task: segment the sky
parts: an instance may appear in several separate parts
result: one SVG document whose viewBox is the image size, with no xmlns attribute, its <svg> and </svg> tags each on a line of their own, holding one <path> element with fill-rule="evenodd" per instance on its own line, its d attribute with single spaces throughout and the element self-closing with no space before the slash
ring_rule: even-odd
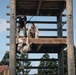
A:
<svg viewBox="0 0 76 75">
<path fill-rule="evenodd" d="M 0 0 L 0 61 L 1 61 L 5 53 L 5 52 L 9 50 L 9 47 L 6 46 L 6 43 L 9 43 L 9 39 L 6 38 L 7 34 L 8 36 L 10 32 L 5 30 L 7 29 L 5 28 L 9 28 L 11 26 L 5 22 L 8 20 L 10 20 L 10 17 L 6 16 L 6 13 L 9 13 L 11 11 L 5 7 L 8 5 L 9 5 L 9 0 Z M 73 21 L 74 25 L 73 23 L 74 27 L 73 30 L 74 28 L 74 44 L 76 47 L 76 38 L 75 40 L 76 36 L 76 5 L 75 7 L 76 0 L 73 0 Z M 34 17 L 30 20 L 40 20 L 38 19 L 42 20 L 45 19 L 43 20 L 48 20 L 51 21 L 49 20 L 53 21 L 51 20 L 55 21 L 56 18 L 54 16 L 53 18 L 47 17 L 48 18 L 44 17 L 43 18 L 41 17 Z M 46 34 L 47 36 L 51 33 L 51 35 L 56 35 L 56 32 L 54 32 L 52 33 L 53 32 L 48 33 L 47 31 Z M 47 25 L 47 27 L 57 28 L 55 27 L 57 26 L 53 25 L 49 26 L 51 25 Z M 39 27 L 43 27 L 43 24 L 42 26 L 38 24 L 37 25 L 38 29 Z M 44 33 L 40 32 L 40 35 L 46 35 Z M 38 54 L 34 54 L 32 57 L 34 57 Z M 36 57 L 40 57 L 39 56 L 41 57 L 43 55 L 39 55 Z M 30 18 L 31 17 L 27 17 L 28 21 Z M 63 34 L 64 35 L 66 35 L 65 31 Z M 37 62 L 36 64 L 34 63 L 32 64 L 37 65 Z M 65 18 L 62 19 L 65 21 Z M 66 28 L 66 26 L 63 27 Z M 27 27 L 29 26 L 28 24 Z M 29 56 L 31 57 L 31 55 Z M 46 27 L 46 26 L 45 25 L 45 27 Z"/>
</svg>

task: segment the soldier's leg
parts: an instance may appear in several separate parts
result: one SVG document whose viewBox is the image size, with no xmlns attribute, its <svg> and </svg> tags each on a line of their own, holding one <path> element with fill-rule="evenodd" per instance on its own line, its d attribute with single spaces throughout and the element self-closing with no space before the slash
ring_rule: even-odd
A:
<svg viewBox="0 0 76 75">
<path fill-rule="evenodd" d="M 20 26 L 17 26 L 16 33 L 16 41 L 18 41 L 19 37 L 20 30 Z"/>
<path fill-rule="evenodd" d="M 27 32 L 25 27 L 23 27 L 23 31 L 24 37 L 27 37 Z"/>
</svg>

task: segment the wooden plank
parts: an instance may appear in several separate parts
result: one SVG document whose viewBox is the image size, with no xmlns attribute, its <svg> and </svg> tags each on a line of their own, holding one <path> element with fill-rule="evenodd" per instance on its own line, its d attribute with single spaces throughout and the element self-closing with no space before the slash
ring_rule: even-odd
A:
<svg viewBox="0 0 76 75">
<path fill-rule="evenodd" d="M 62 14 L 62 17 L 66 17 L 66 14 Z"/>
<path fill-rule="evenodd" d="M 57 32 L 57 36 L 61 38 L 62 36 L 62 15 L 61 14 L 57 16 L 57 30 L 58 28 Z"/>
<path fill-rule="evenodd" d="M 57 29 L 45 28 L 38 28 L 39 31 L 57 31 Z M 10 31 L 10 28 L 6 28 L 7 31 Z M 62 31 L 66 31 L 66 29 L 62 29 Z"/>
<path fill-rule="evenodd" d="M 64 75 L 64 58 L 63 49 L 62 47 L 58 53 L 58 75 L 62 75 L 60 74 Z"/>
<path fill-rule="evenodd" d="M 29 38 L 29 40 L 31 43 L 38 44 L 66 44 L 66 38 L 36 38 L 38 39 L 34 38 Z M 22 39 L 24 42 L 25 43 L 26 42 L 26 38 L 22 38 Z M 9 46 L 7 45 L 11 45 L 7 43 L 6 45 Z"/>
<path fill-rule="evenodd" d="M 60 51 L 58 53 L 58 75 L 64 75 L 64 59 L 63 52 L 63 48 L 59 48 Z M 57 23 L 58 21 L 57 25 L 58 33 L 57 31 L 58 38 L 61 38 L 62 36 L 62 14 L 59 14 L 57 17 Z"/>
<path fill-rule="evenodd" d="M 24 5 L 19 5 L 19 9 L 22 9 L 22 8 L 26 10 L 30 10 L 31 9 L 31 10 L 37 10 L 37 5 L 26 5 L 24 4 Z M 46 10 L 50 9 L 53 10 L 53 8 L 54 8 L 54 11 L 55 9 L 58 9 L 58 10 L 61 9 L 59 7 L 52 7 L 51 6 L 47 8 L 47 7 L 44 6 L 44 7 L 39 8 L 42 10 L 42 9 L 45 9 Z M 35 7 L 33 8 L 33 7 Z M 25 6 L 26 6 L 26 7 Z M 35 6 L 36 6 L 36 7 Z M 25 7 L 25 8 L 24 7 Z M 36 12 L 36 11 L 35 11 Z"/>
<path fill-rule="evenodd" d="M 10 13 L 5 14 L 8 16 L 10 16 Z"/>
<path fill-rule="evenodd" d="M 34 66 L 28 67 L 24 67 L 26 66 L 18 67 L 17 65 L 16 69 L 22 68 L 29 69 L 48 69 L 59 68 L 57 67 L 48 67 L 50 66 L 42 67 Z"/>
<path fill-rule="evenodd" d="M 6 8 L 10 8 L 9 4 Z"/>
<path fill-rule="evenodd" d="M 62 1 L 67 1 L 65 0 L 41 0 L 46 2 L 47 1 L 59 1 L 57 2 Z M 27 3 L 27 1 L 30 2 L 36 1 L 34 2 L 38 1 L 37 2 L 40 0 L 31 0 L 33 1 L 29 0 L 26 0 Z M 20 2 L 24 1 L 25 3 L 25 0 L 23 0 Z M 18 1 L 19 0 L 17 0 L 17 1 Z"/>
<path fill-rule="evenodd" d="M 66 14 L 62 14 L 62 17 L 66 17 Z M 8 16 L 10 16 L 10 13 L 5 14 Z M 50 8 L 53 9 L 59 9 L 57 8 Z M 58 15 L 54 15 L 52 16 L 56 16 Z"/>
<path fill-rule="evenodd" d="M 10 31 L 10 28 L 6 28 L 7 31 Z"/>
<path fill-rule="evenodd" d="M 27 21 L 27 23 L 37 23 L 40 24 L 38 23 L 43 24 L 57 24 L 57 21 Z M 7 23 L 10 23 L 10 21 L 7 21 Z M 65 22 L 61 22 L 65 24 L 67 23 Z M 18 22 L 17 21 L 17 23 L 18 23 Z"/>
<path fill-rule="evenodd" d="M 10 21 L 5 21 L 8 23 L 10 23 Z"/>
<path fill-rule="evenodd" d="M 59 38 L 56 36 L 39 36 L 39 38 Z M 6 36 L 6 38 L 10 38 L 10 36 Z M 25 36 L 20 36 L 20 38 L 23 38 Z M 61 37 L 64 38 L 68 38 L 65 36 Z"/>
<path fill-rule="evenodd" d="M 57 21 L 27 21 L 27 23 L 40 23 L 43 24 L 41 23 L 50 24 L 57 24 Z M 62 23 L 67 24 L 65 22 Z"/>
<path fill-rule="evenodd" d="M 58 61 L 58 59 L 16 59 L 16 61 Z"/>
<path fill-rule="evenodd" d="M 64 38 L 31 38 L 29 39 L 31 43 L 38 44 L 66 44 L 66 39 Z M 22 38 L 23 41 L 26 42 L 26 38 Z"/>
<path fill-rule="evenodd" d="M 68 75 L 76 75 L 75 72 L 75 67 L 74 54 L 74 41 L 73 28 L 73 0 L 66 0 L 66 4 L 67 18 L 67 54 L 68 64 L 67 62 L 68 66 Z"/>
<path fill-rule="evenodd" d="M 10 43 L 7 43 L 6 46 L 10 46 Z"/>
<path fill-rule="evenodd" d="M 64 5 L 66 1 L 64 0 L 57 0 L 53 1 L 55 0 L 47 1 L 48 0 L 44 1 L 42 0 L 42 3 L 43 2 L 41 7 L 40 10 L 39 15 L 42 15 L 40 16 L 44 15 L 49 16 L 50 15 L 54 16 L 52 15 L 58 15 L 60 10 L 62 9 L 60 8 L 65 6 Z M 17 6 L 17 10 L 20 14 L 21 11 L 23 11 L 23 14 L 30 15 L 35 15 L 36 17 L 37 13 L 37 12 L 39 0 L 31 1 L 27 1 L 23 0 L 25 1 L 18 1 Z M 39 4 L 39 6 L 40 6 L 40 5 Z M 30 9 L 29 10 L 29 8 L 30 8 Z M 25 11 L 24 12 L 24 10 L 25 10 Z M 17 12 L 17 14 L 18 14 L 18 13 Z M 40 1 L 41 1 L 41 0 L 40 0 Z"/>
</svg>

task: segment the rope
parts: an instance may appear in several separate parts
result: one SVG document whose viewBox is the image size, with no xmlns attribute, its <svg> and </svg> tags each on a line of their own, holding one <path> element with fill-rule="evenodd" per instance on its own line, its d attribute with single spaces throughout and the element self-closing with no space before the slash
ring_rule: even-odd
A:
<svg viewBox="0 0 76 75">
<path fill-rule="evenodd" d="M 0 22 L 0 25 L 2 23 L 4 16 L 5 18 L 5 13 L 7 12 L 7 8 L 4 13 Z"/>
<path fill-rule="evenodd" d="M 62 23 L 62 28 L 65 24 L 66 23 Z M 67 22 L 66 20 L 65 22 Z"/>
<path fill-rule="evenodd" d="M 33 17 L 32 15 L 31 18 L 27 21 L 30 21 Z M 29 27 L 29 24 L 26 26 Z"/>
</svg>

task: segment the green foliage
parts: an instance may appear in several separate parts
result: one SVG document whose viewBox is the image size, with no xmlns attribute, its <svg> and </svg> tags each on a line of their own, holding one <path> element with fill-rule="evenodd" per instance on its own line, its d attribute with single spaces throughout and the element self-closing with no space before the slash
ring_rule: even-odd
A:
<svg viewBox="0 0 76 75">
<path fill-rule="evenodd" d="M 67 62 L 67 50 L 64 50 L 64 74 L 67 75 L 68 70 L 67 65 L 68 67 Z"/>
<path fill-rule="evenodd" d="M 76 63 L 76 47 L 74 47 L 74 51 L 75 63 Z M 76 66 L 76 64 L 74 65 Z"/>
<path fill-rule="evenodd" d="M 67 75 L 68 71 L 68 67 L 67 60 L 67 50 L 64 50 L 64 75 Z M 75 64 L 75 68 L 76 70 L 76 47 L 74 45 L 74 52 Z M 76 71 L 75 71 L 75 72 L 76 72 Z"/>
<path fill-rule="evenodd" d="M 28 60 L 28 53 L 24 54 L 25 55 L 21 54 L 16 54 L 16 59 L 23 59 L 25 60 L 23 61 L 16 61 L 16 66 L 20 68 L 18 69 L 16 69 L 16 75 L 19 75 L 22 71 L 23 74 L 21 75 L 28 75 L 28 74 L 30 71 L 30 69 L 24 69 L 24 65 L 26 67 L 30 67 L 31 65 L 30 66 L 31 62 L 29 61 L 25 61 L 27 58 Z M 0 65 L 9 65 L 9 52 L 6 52 L 1 62 L 0 61 Z"/>
<path fill-rule="evenodd" d="M 1 62 L 0 61 L 0 65 L 9 65 L 9 52 L 7 51 L 4 56 Z"/>
<path fill-rule="evenodd" d="M 47 74 L 56 75 L 58 71 L 57 72 L 58 69 L 53 67 L 58 67 L 56 66 L 58 66 L 57 62 L 51 61 L 40 61 L 40 62 L 39 66 L 42 67 L 46 66 L 46 67 L 50 66 L 48 67 L 52 67 L 54 68 L 50 69 L 38 69 L 38 74 L 42 74 L 46 72 L 44 71 L 47 71 L 49 73 Z M 68 70 L 67 65 L 68 67 L 67 62 L 67 50 L 64 50 L 64 75 L 67 75 Z M 75 63 L 75 73 L 76 71 L 76 47 L 74 45 L 74 51 Z M 50 59 L 49 55 L 46 53 L 42 56 L 41 60 L 42 59 Z"/>
<path fill-rule="evenodd" d="M 17 62 L 16 65 L 16 66 L 20 68 L 16 70 L 17 74 L 17 75 L 22 72 L 22 75 L 28 75 L 28 74 L 30 71 L 30 69 L 25 69 L 24 66 L 26 67 L 30 67 L 31 66 L 31 62 L 29 61 L 25 61 L 27 58 L 28 60 L 28 53 L 24 53 L 26 54 L 18 54 L 16 55 L 16 59 L 23 59 L 25 60 L 23 61 L 15 61 Z"/>
<path fill-rule="evenodd" d="M 57 73 L 57 67 L 56 69 L 57 65 L 57 62 L 53 61 L 40 61 L 39 67 L 52 67 L 49 69 L 50 68 L 46 69 L 38 69 L 38 74 L 44 74 L 48 73 L 48 75 L 56 75 Z M 41 59 L 50 59 L 49 55 L 47 54 L 49 53 L 45 53 L 42 57 Z"/>
</svg>

